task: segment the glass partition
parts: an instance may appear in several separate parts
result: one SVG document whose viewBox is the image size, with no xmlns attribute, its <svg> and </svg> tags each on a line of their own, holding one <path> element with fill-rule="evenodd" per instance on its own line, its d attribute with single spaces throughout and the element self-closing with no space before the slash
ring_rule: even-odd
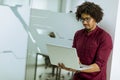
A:
<svg viewBox="0 0 120 80">
<path fill-rule="evenodd" d="M 58 65 L 51 64 L 47 49 L 46 44 L 54 44 L 68 47 L 72 47 L 73 36 L 74 36 L 75 31 L 81 28 L 82 28 L 82 24 L 76 20 L 75 15 L 76 14 L 72 13 L 61 12 L 61 6 L 60 6 L 62 1 L 68 1 L 66 0 L 32 0 L 31 3 L 30 21 L 28 42 L 28 48 L 27 59 L 26 76 L 26 80 L 47 80 L 45 79 L 52 80 L 58 80 L 61 78 L 65 80 L 67 80 L 71 79 L 72 75 L 72 73 L 67 71 L 60 71 L 57 66 Z M 65 30 L 68 29 L 70 30 Z M 49 2 L 49 6 L 48 4 Z M 43 3 L 45 4 L 42 4 Z"/>
</svg>

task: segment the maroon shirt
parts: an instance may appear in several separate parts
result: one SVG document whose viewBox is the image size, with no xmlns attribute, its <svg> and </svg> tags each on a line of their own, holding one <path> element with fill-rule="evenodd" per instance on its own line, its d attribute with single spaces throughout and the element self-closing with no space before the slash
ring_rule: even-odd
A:
<svg viewBox="0 0 120 80">
<path fill-rule="evenodd" d="M 73 44 L 73 47 L 77 49 L 77 53 L 80 60 L 82 64 L 90 65 L 91 64 L 95 63 L 100 67 L 100 71 L 98 72 L 84 73 L 86 72 L 75 73 L 74 76 L 74 80 L 106 80 L 106 70 L 108 58 L 110 54 L 111 50 L 113 46 L 112 44 L 112 40 L 109 34 L 102 29 L 98 27 L 96 27 L 95 30 L 92 31 L 88 33 L 87 32 L 85 29 L 79 30 L 75 33 Z"/>
</svg>

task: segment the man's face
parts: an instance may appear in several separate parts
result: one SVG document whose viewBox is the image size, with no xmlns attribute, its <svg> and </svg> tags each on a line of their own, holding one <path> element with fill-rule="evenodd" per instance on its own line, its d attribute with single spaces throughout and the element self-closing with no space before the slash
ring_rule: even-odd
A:
<svg viewBox="0 0 120 80">
<path fill-rule="evenodd" d="M 89 31 L 90 31 L 94 30 L 96 26 L 96 22 L 95 19 L 90 16 L 91 15 L 85 14 L 83 13 L 81 16 L 81 21 L 84 27 Z"/>
</svg>

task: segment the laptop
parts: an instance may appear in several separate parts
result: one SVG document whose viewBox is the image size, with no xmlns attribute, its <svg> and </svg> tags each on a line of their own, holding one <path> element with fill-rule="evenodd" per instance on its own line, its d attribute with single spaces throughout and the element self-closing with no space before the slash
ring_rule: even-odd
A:
<svg viewBox="0 0 120 80">
<path fill-rule="evenodd" d="M 62 46 L 51 44 L 46 44 L 47 46 L 48 55 L 50 59 L 51 64 L 58 65 L 58 63 L 63 63 L 65 66 L 70 68 L 82 70 L 90 68 L 88 67 L 90 66 L 79 64 L 79 63 L 76 50 L 77 49 L 73 48 Z"/>
</svg>

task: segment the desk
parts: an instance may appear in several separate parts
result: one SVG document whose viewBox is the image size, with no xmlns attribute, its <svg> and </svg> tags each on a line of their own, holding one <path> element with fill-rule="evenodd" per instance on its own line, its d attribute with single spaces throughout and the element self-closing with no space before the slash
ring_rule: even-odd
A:
<svg viewBox="0 0 120 80">
<path fill-rule="evenodd" d="M 56 80 L 60 80 L 61 74 L 61 69 L 56 65 L 51 64 L 49 57 L 49 56 L 41 53 L 37 53 L 36 56 L 35 69 L 34 80 L 36 80 L 36 76 L 37 68 L 38 59 L 38 55 L 42 55 L 41 56 L 45 57 L 45 68 L 50 67 L 52 68 L 52 77 L 56 76 L 55 77 Z M 56 69 L 56 73 L 55 71 Z"/>
<path fill-rule="evenodd" d="M 55 80 L 60 80 L 61 74 L 61 68 L 60 68 L 56 65 L 52 65 L 51 63 L 52 71 L 52 76 L 53 78 L 55 75 Z M 55 71 L 56 69 L 56 73 Z"/>
<path fill-rule="evenodd" d="M 40 54 L 42 53 L 38 53 L 36 54 L 36 58 L 35 71 L 34 80 L 36 80 L 36 75 L 37 69 L 38 55 L 43 55 L 41 56 L 45 57 L 44 61 L 45 59 L 45 63 L 44 67 L 46 68 L 50 67 L 48 68 L 52 69 L 52 72 L 50 72 L 51 76 L 54 77 L 54 80 L 65 80 L 60 78 L 64 78 L 64 76 L 61 76 L 61 71 L 63 70 L 56 65 L 51 64 L 50 60 L 48 55 Z M 71 76 L 71 78 L 70 78 L 71 80 L 73 76 L 73 72 L 72 75 L 69 74 L 69 78 Z M 42 77 L 42 76 L 41 75 L 41 77 Z"/>
</svg>

